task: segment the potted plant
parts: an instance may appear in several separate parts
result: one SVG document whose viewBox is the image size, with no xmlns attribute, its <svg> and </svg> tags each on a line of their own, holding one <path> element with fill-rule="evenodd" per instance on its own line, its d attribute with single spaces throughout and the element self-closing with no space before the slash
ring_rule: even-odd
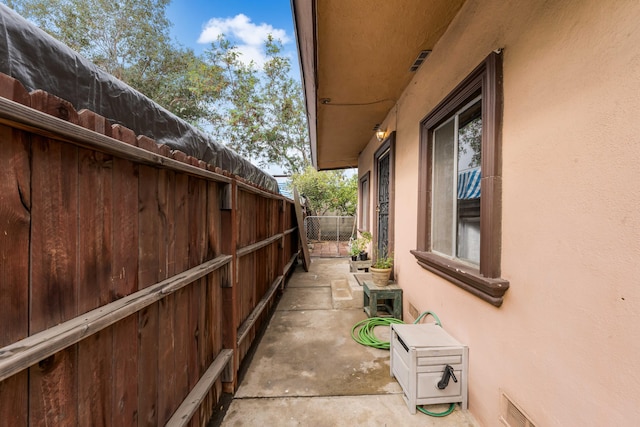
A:
<svg viewBox="0 0 640 427">
<path fill-rule="evenodd" d="M 351 256 L 351 260 L 353 261 L 357 261 L 360 253 L 360 249 L 357 243 L 357 241 L 353 241 L 350 245 L 349 250 L 349 255 Z"/>
<path fill-rule="evenodd" d="M 389 284 L 389 280 L 393 265 L 393 254 L 387 254 L 386 249 L 378 255 L 370 268 L 373 283 L 377 286 L 386 286 Z"/>
<path fill-rule="evenodd" d="M 372 239 L 371 233 L 367 231 L 362 231 L 361 236 L 355 241 L 359 249 L 359 254 L 360 260 L 367 260 L 368 258 L 367 248 Z"/>
</svg>

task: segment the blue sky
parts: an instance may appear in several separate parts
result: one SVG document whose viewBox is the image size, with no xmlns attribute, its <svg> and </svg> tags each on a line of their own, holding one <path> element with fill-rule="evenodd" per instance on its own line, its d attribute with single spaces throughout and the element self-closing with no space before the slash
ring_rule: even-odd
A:
<svg viewBox="0 0 640 427">
<path fill-rule="evenodd" d="M 264 55 L 262 47 L 266 36 L 269 32 L 283 42 L 285 53 L 291 57 L 292 70 L 297 70 L 298 65 L 290 4 L 290 0 L 173 0 L 167 9 L 167 17 L 173 24 L 171 31 L 171 36 L 182 45 L 193 49 L 198 54 L 202 53 L 215 38 L 221 32 L 236 45 L 246 61 L 253 60 L 261 66 Z"/>
</svg>

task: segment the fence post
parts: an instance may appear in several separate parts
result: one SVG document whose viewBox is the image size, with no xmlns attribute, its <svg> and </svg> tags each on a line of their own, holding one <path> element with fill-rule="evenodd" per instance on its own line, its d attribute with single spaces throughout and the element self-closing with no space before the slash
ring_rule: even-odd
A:
<svg viewBox="0 0 640 427">
<path fill-rule="evenodd" d="M 337 256 L 340 257 L 340 225 L 341 217 L 336 217 L 337 226 L 336 245 L 337 252 Z"/>
<path fill-rule="evenodd" d="M 237 385 L 237 372 L 239 365 L 239 355 L 237 343 L 238 310 L 237 307 L 237 279 L 236 275 L 237 267 L 237 183 L 235 179 L 230 183 L 226 185 L 223 191 L 221 211 L 222 247 L 222 253 L 232 255 L 232 261 L 228 267 L 227 276 L 223 290 L 224 310 L 222 335 L 224 348 L 233 350 L 233 360 L 230 362 L 234 368 L 230 371 L 233 373 L 231 381 L 223 383 L 223 390 L 228 393 L 234 393 Z"/>
<path fill-rule="evenodd" d="M 284 277 L 285 273 L 284 268 L 288 261 L 288 255 L 287 257 L 285 246 L 286 238 L 285 234 L 286 229 L 285 224 L 285 209 L 286 203 L 284 199 L 280 199 L 278 206 L 279 231 L 283 236 L 280 241 L 279 248 L 279 258 L 278 269 Z M 284 279 L 282 287 L 284 289 Z"/>
</svg>

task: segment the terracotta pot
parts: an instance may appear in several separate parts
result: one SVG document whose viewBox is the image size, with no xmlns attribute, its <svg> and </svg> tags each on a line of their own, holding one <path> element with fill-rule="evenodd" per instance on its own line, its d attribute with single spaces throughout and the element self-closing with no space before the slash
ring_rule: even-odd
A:
<svg viewBox="0 0 640 427">
<path fill-rule="evenodd" d="M 389 283 L 389 279 L 392 268 L 383 269 L 379 269 L 371 267 L 370 266 L 369 271 L 371 272 L 373 284 L 377 286 L 387 286 Z"/>
</svg>

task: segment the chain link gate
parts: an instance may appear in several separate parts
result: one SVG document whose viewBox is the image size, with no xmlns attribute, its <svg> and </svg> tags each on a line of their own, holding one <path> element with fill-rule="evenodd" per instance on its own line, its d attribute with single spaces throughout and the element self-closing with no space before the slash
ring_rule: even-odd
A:
<svg viewBox="0 0 640 427">
<path fill-rule="evenodd" d="M 341 242 L 349 242 L 354 231 L 355 216 L 307 216 L 304 220 L 304 226 L 306 231 L 307 241 L 312 244 L 335 243 L 336 247 L 335 256 L 340 257 L 340 246 Z"/>
</svg>

